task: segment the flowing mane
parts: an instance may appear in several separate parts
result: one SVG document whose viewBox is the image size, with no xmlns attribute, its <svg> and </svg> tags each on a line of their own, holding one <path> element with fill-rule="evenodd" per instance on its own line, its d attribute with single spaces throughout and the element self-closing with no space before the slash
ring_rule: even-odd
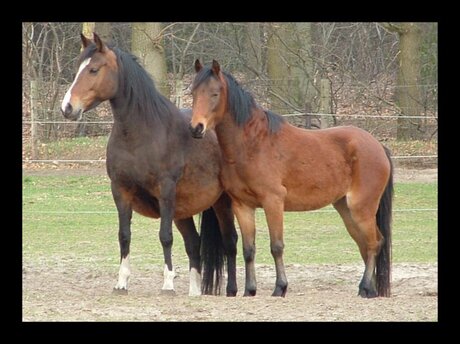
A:
<svg viewBox="0 0 460 344">
<path fill-rule="evenodd" d="M 158 91 L 155 86 L 153 80 L 146 70 L 141 66 L 135 56 L 110 45 L 106 46 L 116 54 L 119 71 L 119 91 L 128 100 L 127 105 L 123 110 L 131 115 L 137 115 L 143 117 L 148 121 L 159 119 L 163 123 L 168 123 L 171 118 L 170 114 L 175 110 L 171 102 Z M 86 59 L 92 57 L 97 50 L 96 45 L 92 43 L 84 50 L 79 59 L 79 64 Z"/>
<path fill-rule="evenodd" d="M 250 93 L 241 87 L 231 74 L 222 71 L 223 74 L 227 82 L 228 92 L 227 102 L 231 115 L 239 127 L 244 126 L 252 116 L 254 111 L 259 107 Z M 286 122 L 283 117 L 268 110 L 263 110 L 268 120 L 268 129 L 270 133 L 276 133 L 280 128 L 281 123 Z M 211 77 L 215 77 L 210 67 L 204 67 L 195 77 L 192 87 L 193 90 Z"/>
</svg>

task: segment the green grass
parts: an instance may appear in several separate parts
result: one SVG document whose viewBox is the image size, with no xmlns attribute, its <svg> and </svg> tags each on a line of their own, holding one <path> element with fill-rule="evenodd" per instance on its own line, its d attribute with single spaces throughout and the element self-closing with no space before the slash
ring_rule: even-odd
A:
<svg viewBox="0 0 460 344">
<path fill-rule="evenodd" d="M 95 264 L 101 267 L 116 267 L 119 261 L 118 224 L 116 209 L 111 196 L 109 179 L 104 176 L 55 177 L 43 176 L 23 176 L 23 260 L 29 262 L 59 263 L 68 259 L 77 259 L 84 264 Z M 285 212 L 285 263 L 311 264 L 318 263 L 352 263 L 361 261 L 357 246 L 348 234 L 338 214 L 330 207 L 325 207 L 323 212 Z M 429 211 L 407 212 L 395 211 L 393 217 L 393 262 L 437 262 L 437 210 Z M 138 268 L 147 268 L 153 264 L 162 266 L 163 262 L 162 249 L 158 238 L 159 220 L 152 220 L 134 213 L 132 222 L 131 263 Z M 437 209 L 437 183 L 395 184 L 395 196 L 394 209 Z M 273 264 L 270 252 L 268 231 L 263 211 L 258 209 L 256 213 L 257 229 L 256 243 L 257 247 L 256 263 Z M 174 230 L 173 259 L 174 264 L 188 265 L 182 238 L 177 230 Z M 243 266 L 240 236 L 238 246 L 238 265 Z"/>
</svg>

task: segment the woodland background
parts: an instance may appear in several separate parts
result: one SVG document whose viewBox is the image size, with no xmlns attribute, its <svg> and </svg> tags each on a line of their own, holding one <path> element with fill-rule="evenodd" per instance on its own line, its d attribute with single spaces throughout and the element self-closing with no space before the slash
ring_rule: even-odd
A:
<svg viewBox="0 0 460 344">
<path fill-rule="evenodd" d="M 316 128 L 352 124 L 366 129 L 382 141 L 427 142 L 431 145 L 437 145 L 437 120 L 438 30 L 437 23 L 408 23 L 344 22 L 286 23 L 240 22 L 236 23 L 194 22 L 137 23 L 93 22 L 66 23 L 56 22 L 36 23 L 26 22 L 22 24 L 23 130 L 23 160 L 44 159 L 48 155 L 40 148 L 52 142 L 79 137 L 106 137 L 110 131 L 112 119 L 109 104 L 88 112 L 79 123 L 65 121 L 60 111 L 61 101 L 77 70 L 76 61 L 81 50 L 80 32 L 91 38 L 94 31 L 106 41 L 134 54 L 152 76 L 158 89 L 179 107 L 191 107 L 189 88 L 194 75 L 193 64 L 198 57 L 205 65 L 217 59 L 223 69 L 234 75 L 241 85 L 251 92 L 259 104 L 289 118 L 292 123 L 301 127 Z"/>
</svg>

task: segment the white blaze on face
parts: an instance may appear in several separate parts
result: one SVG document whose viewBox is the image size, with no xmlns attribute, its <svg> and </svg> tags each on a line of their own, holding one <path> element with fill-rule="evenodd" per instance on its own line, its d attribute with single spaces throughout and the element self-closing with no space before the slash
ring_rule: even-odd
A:
<svg viewBox="0 0 460 344">
<path fill-rule="evenodd" d="M 190 277 L 189 292 L 189 296 L 200 296 L 201 294 L 201 277 L 197 270 L 195 268 L 191 268 L 190 271 Z"/>
<path fill-rule="evenodd" d="M 67 105 L 70 101 L 71 96 L 71 92 L 79 76 L 82 71 L 90 62 L 91 58 L 86 58 L 81 64 L 79 68 L 75 78 L 72 84 L 66 93 L 62 102 L 61 106 L 61 110 L 64 112 Z"/>
<path fill-rule="evenodd" d="M 129 255 L 127 255 L 126 258 L 123 258 L 120 265 L 118 283 L 116 284 L 115 289 L 123 289 L 127 290 L 128 288 L 128 283 L 129 277 L 131 273 L 130 262 Z"/>
<path fill-rule="evenodd" d="M 165 263 L 164 274 L 164 283 L 162 289 L 163 290 L 174 290 L 173 279 L 174 281 L 175 275 L 174 269 L 171 271 L 169 271 L 167 266 Z"/>
</svg>

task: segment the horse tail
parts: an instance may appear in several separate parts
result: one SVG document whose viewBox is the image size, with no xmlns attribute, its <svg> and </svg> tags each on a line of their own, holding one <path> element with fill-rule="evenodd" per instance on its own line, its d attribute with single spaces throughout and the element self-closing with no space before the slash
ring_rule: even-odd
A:
<svg viewBox="0 0 460 344">
<path fill-rule="evenodd" d="M 391 273 L 391 250 L 392 245 L 391 232 L 392 212 L 393 190 L 393 165 L 389 149 L 383 146 L 387 157 L 390 163 L 390 176 L 384 191 L 380 200 L 379 207 L 376 216 L 377 225 L 384 239 L 381 249 L 377 258 L 376 266 L 377 286 L 378 296 L 390 297 Z"/>
<path fill-rule="evenodd" d="M 219 295 L 220 293 L 222 275 L 224 263 L 224 251 L 221 233 L 219 223 L 217 217 L 213 208 L 212 207 L 202 212 L 201 223 L 201 249 L 200 247 L 201 262 L 200 260 L 202 275 L 202 294 L 210 295 L 211 294 Z"/>
</svg>

